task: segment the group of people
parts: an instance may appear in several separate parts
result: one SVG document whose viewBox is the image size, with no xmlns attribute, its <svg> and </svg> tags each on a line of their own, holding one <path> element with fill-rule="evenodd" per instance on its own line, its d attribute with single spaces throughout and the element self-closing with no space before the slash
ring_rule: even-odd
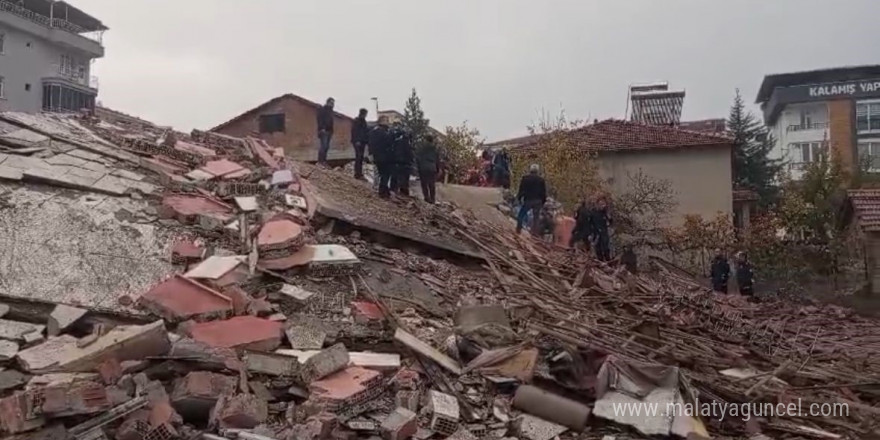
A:
<svg viewBox="0 0 880 440">
<path fill-rule="evenodd" d="M 369 156 L 377 171 L 378 195 L 383 198 L 388 198 L 393 193 L 403 196 L 409 196 L 410 180 L 414 165 L 419 177 L 424 200 L 432 204 L 436 202 L 436 182 L 440 167 L 440 153 L 434 137 L 428 134 L 419 139 L 415 139 L 412 133 L 400 124 L 391 125 L 387 116 L 380 116 L 377 125 L 371 129 L 366 119 L 368 111 L 361 108 L 351 127 L 351 140 L 355 153 L 354 174 L 356 179 L 365 179 L 363 172 L 364 161 Z M 319 145 L 318 160 L 319 165 L 326 165 L 333 131 L 334 110 L 335 102 L 333 98 L 328 98 L 324 106 L 318 111 L 317 120 Z"/>
<path fill-rule="evenodd" d="M 587 251 L 595 247 L 596 258 L 602 261 L 607 262 L 611 260 L 611 252 L 609 230 L 612 225 L 612 218 L 607 197 L 601 195 L 592 199 L 584 198 L 575 213 L 575 224 L 569 245 L 574 248 L 578 243 L 583 243 Z"/>
<path fill-rule="evenodd" d="M 712 287 L 714 291 L 721 293 L 728 293 L 728 284 L 730 277 L 731 267 L 727 257 L 723 250 L 716 248 L 710 271 Z M 737 285 L 740 294 L 754 299 L 754 271 L 746 253 L 744 252 L 738 252 L 735 256 L 735 268 Z"/>
</svg>

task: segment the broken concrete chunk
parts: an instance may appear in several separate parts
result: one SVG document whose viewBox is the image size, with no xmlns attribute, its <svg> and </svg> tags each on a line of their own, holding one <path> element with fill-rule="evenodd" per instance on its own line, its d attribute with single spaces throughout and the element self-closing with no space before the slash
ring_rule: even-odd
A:
<svg viewBox="0 0 880 440">
<path fill-rule="evenodd" d="M 442 367 L 457 375 L 461 375 L 461 368 L 458 363 L 448 356 L 440 352 L 411 334 L 400 328 L 395 331 L 394 339 L 413 350 L 419 354 L 432 360 Z"/>
<path fill-rule="evenodd" d="M 174 409 L 187 420 L 208 420 L 211 411 L 221 397 L 225 395 L 233 395 L 238 380 L 234 377 L 202 371 L 194 371 L 175 381 L 171 399 Z"/>
<path fill-rule="evenodd" d="M 17 356 L 23 367 L 30 372 L 46 372 L 53 371 L 80 372 L 94 371 L 106 359 L 115 358 L 119 361 L 142 359 L 151 356 L 164 355 L 171 346 L 162 320 L 142 326 L 123 326 L 114 328 L 90 345 L 78 348 L 76 338 L 65 335 L 51 339 L 45 343 L 20 352 Z"/>
<path fill-rule="evenodd" d="M 346 346 L 340 343 L 322 351 L 308 359 L 303 365 L 301 373 L 302 379 L 307 384 L 325 377 L 342 370 L 349 366 L 350 359 Z"/>
<path fill-rule="evenodd" d="M 296 358 L 292 357 L 275 354 L 254 352 L 246 352 L 244 355 L 244 362 L 249 372 L 260 374 L 264 374 L 273 376 L 298 377 L 300 370 L 300 366 L 299 362 Z"/>
<path fill-rule="evenodd" d="M 41 333 L 45 330 L 45 326 L 23 322 L 0 319 L 0 339 L 19 342 L 25 342 L 24 336 L 33 333 Z"/>
<path fill-rule="evenodd" d="M 316 294 L 306 290 L 298 286 L 293 286 L 288 284 L 284 284 L 281 289 L 281 293 L 294 300 L 300 304 L 304 304 L 311 298 Z"/>
<path fill-rule="evenodd" d="M 326 332 L 314 325 L 295 325 L 286 329 L 285 333 L 289 342 L 294 349 L 303 350 L 318 350 L 322 349 L 326 338 Z"/>
<path fill-rule="evenodd" d="M 228 256 L 224 257 L 218 256 L 211 256 L 184 275 L 186 278 L 215 280 L 222 277 L 246 261 L 246 256 Z"/>
<path fill-rule="evenodd" d="M 268 417 L 268 410 L 267 403 L 250 394 L 238 394 L 233 396 L 222 396 L 217 402 L 211 414 L 212 421 L 216 422 L 222 429 L 238 428 L 241 429 L 251 429 L 266 421 Z"/>
<path fill-rule="evenodd" d="M 247 197 L 235 197 L 234 199 L 237 205 L 242 211 L 247 212 L 253 212 L 258 210 L 259 206 L 256 197 L 251 196 Z"/>
<path fill-rule="evenodd" d="M 395 411 L 390 414 L 381 425 L 381 432 L 383 440 L 405 440 L 410 438 L 418 431 L 418 418 L 417 414 L 409 409 L 398 407 Z"/>
<path fill-rule="evenodd" d="M 18 343 L 11 341 L 0 340 L 0 361 L 7 361 L 11 359 L 18 353 L 19 349 Z"/>
<path fill-rule="evenodd" d="M 401 359 L 399 354 L 393 353 L 349 352 L 350 365 L 386 372 L 391 372 L 399 370 L 401 366 Z M 309 359 L 320 352 L 319 350 L 300 350 L 280 349 L 275 351 L 276 354 L 295 357 L 302 363 L 306 362 Z"/>
<path fill-rule="evenodd" d="M 4 392 L 4 391 L 16 388 L 26 383 L 30 377 L 15 370 L 8 369 L 6 370 L 0 371 L 0 393 Z"/>
<path fill-rule="evenodd" d="M 517 421 L 517 430 L 520 436 L 529 440 L 550 440 L 567 431 L 566 427 L 533 416 L 528 414 L 523 414 Z"/>
<path fill-rule="evenodd" d="M 58 304 L 50 314 L 47 327 L 49 336 L 57 336 L 78 320 L 84 316 L 87 312 L 86 310 L 61 304 Z"/>
<path fill-rule="evenodd" d="M 354 406 L 367 402 L 377 397 L 383 390 L 383 382 L 381 373 L 359 367 L 349 367 L 320 380 L 312 382 L 309 386 L 311 394 L 311 399 L 325 407 L 327 411 L 344 411 L 350 409 Z"/>
</svg>

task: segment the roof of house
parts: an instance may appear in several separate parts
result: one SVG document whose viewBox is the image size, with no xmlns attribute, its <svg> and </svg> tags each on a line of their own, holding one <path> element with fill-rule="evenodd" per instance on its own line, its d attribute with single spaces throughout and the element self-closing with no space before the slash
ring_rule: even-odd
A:
<svg viewBox="0 0 880 440">
<path fill-rule="evenodd" d="M 854 213 L 861 229 L 866 232 L 880 232 L 880 189 L 861 189 L 859 190 L 848 190 L 847 194 L 853 207 Z"/>
<path fill-rule="evenodd" d="M 484 144 L 484 148 L 492 148 L 510 146 L 517 146 L 532 143 L 540 138 L 542 136 L 539 134 L 533 134 L 531 135 L 522 136 Z"/>
<path fill-rule="evenodd" d="M 277 97 L 263 103 L 254 108 L 247 111 L 211 129 L 210 131 L 216 131 L 221 130 L 234 123 L 246 117 L 250 117 L 264 109 L 281 101 L 287 99 L 292 99 L 316 109 L 321 109 L 322 105 L 310 100 L 294 94 L 288 93 Z M 349 120 L 353 120 L 353 118 L 344 114 L 334 111 L 334 113 L 337 117 Z"/>
<path fill-rule="evenodd" d="M 831 82 L 856 80 L 880 76 L 880 65 L 866 65 L 862 66 L 853 66 L 830 68 L 780 74 L 774 74 L 765 76 L 756 99 L 756 103 L 762 103 L 768 101 L 771 97 L 775 88 Z"/>
<path fill-rule="evenodd" d="M 57 18 L 64 16 L 68 22 L 80 27 L 84 32 L 105 31 L 110 29 L 98 19 L 65 1 L 41 0 L 26 0 L 23 4 L 24 8 L 46 17 L 53 16 L 52 9 L 54 4 L 54 17 Z"/>
<path fill-rule="evenodd" d="M 581 147 L 591 151 L 630 151 L 664 149 L 674 149 L 686 147 L 711 146 L 730 146 L 734 140 L 726 136 L 684 130 L 676 127 L 652 125 L 618 120 L 607 120 L 570 131 L 571 136 L 576 136 Z M 528 148 L 536 146 L 540 136 L 520 145 L 520 148 Z"/>
</svg>

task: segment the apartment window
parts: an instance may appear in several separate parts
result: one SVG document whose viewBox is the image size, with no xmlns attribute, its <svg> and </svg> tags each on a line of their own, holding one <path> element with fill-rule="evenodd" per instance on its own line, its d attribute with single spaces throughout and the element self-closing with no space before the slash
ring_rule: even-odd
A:
<svg viewBox="0 0 880 440">
<path fill-rule="evenodd" d="M 868 171 L 875 172 L 880 172 L 880 140 L 875 140 L 871 141 L 861 141 L 858 145 L 858 152 L 861 163 L 868 166 Z"/>
<path fill-rule="evenodd" d="M 73 61 L 71 57 L 67 55 L 61 55 L 60 73 L 67 76 L 71 76 L 73 71 Z"/>
<path fill-rule="evenodd" d="M 259 116 L 259 133 L 266 133 L 285 132 L 286 126 L 285 128 L 286 119 L 285 114 L 268 114 Z"/>
<path fill-rule="evenodd" d="M 823 142 L 805 142 L 803 143 L 793 143 L 789 145 L 789 154 L 792 160 L 790 161 L 794 164 L 804 164 L 818 161 L 821 156 L 827 152 L 827 145 Z"/>
<path fill-rule="evenodd" d="M 5 52 L 5 33 L 1 32 L 0 33 L 0 55 L 3 55 Z"/>
<path fill-rule="evenodd" d="M 868 103 L 858 103 L 856 108 L 857 126 L 857 130 L 860 132 L 875 131 L 880 131 L 880 102 L 870 102 Z"/>
<path fill-rule="evenodd" d="M 30 91 L 31 89 L 31 85 L 30 83 L 26 83 L 25 86 L 25 91 Z"/>
</svg>

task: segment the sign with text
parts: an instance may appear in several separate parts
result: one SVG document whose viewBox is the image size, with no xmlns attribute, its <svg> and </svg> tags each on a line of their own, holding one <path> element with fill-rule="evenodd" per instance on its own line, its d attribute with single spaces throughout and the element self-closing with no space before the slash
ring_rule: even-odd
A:
<svg viewBox="0 0 880 440">
<path fill-rule="evenodd" d="M 880 78 L 868 79 L 826 83 L 776 88 L 771 96 L 770 100 L 762 105 L 765 121 L 769 124 L 773 124 L 784 106 L 790 104 L 803 102 L 850 99 L 880 98 Z"/>
</svg>

